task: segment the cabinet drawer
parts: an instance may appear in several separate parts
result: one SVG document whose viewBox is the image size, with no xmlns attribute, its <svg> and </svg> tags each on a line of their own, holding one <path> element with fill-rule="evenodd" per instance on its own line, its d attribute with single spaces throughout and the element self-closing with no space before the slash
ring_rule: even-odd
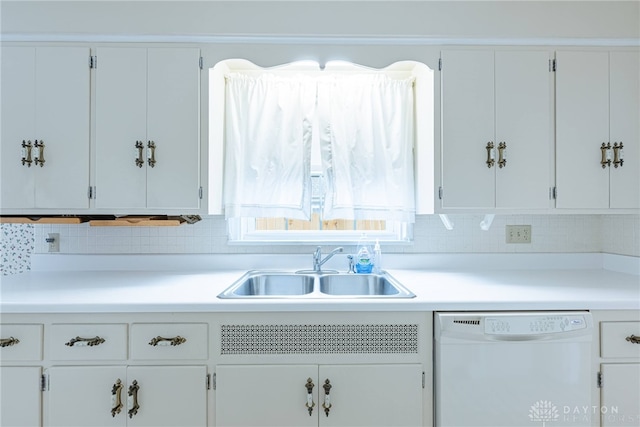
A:
<svg viewBox="0 0 640 427">
<path fill-rule="evenodd" d="M 50 356 L 52 360 L 125 360 L 127 356 L 127 324 L 53 324 L 51 328 L 51 332 L 49 341 L 50 347 Z"/>
<path fill-rule="evenodd" d="M 168 323 L 166 324 L 132 324 L 131 329 L 131 359 L 137 359 L 168 360 L 185 359 L 200 360 L 208 358 L 208 325 L 204 323 Z"/>
<path fill-rule="evenodd" d="M 606 358 L 640 358 L 640 328 L 640 321 L 624 321 L 622 322 L 601 322 L 601 357 Z"/>
<path fill-rule="evenodd" d="M 33 361 L 42 359 L 43 335 L 43 325 L 39 324 L 0 324 L 0 339 L 2 339 L 2 343 L 0 347 L 0 361 Z"/>
</svg>

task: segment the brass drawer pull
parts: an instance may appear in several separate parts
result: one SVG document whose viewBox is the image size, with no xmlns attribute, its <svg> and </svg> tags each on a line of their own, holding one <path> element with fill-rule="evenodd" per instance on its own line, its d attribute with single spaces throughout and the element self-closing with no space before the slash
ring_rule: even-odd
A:
<svg viewBox="0 0 640 427">
<path fill-rule="evenodd" d="M 41 168 L 42 167 L 43 167 L 45 162 L 44 153 L 45 144 L 42 140 L 38 142 L 37 139 L 34 144 L 34 147 L 38 149 L 38 155 L 34 160 L 35 165 L 37 166 L 39 164 Z"/>
<path fill-rule="evenodd" d="M 306 382 L 305 386 L 307 390 L 307 401 L 305 405 L 308 411 L 310 417 L 311 415 L 312 417 L 313 410 L 315 406 L 315 402 L 313 400 L 313 392 L 314 384 L 311 378 L 308 378 L 307 382 Z"/>
<path fill-rule="evenodd" d="M 128 390 L 128 408 L 129 408 L 128 412 L 129 418 L 131 418 L 138 413 L 140 407 L 138 401 L 138 396 L 139 386 L 136 380 L 134 380 Z"/>
<path fill-rule="evenodd" d="M 144 165 L 143 153 L 144 145 L 142 141 L 136 141 L 135 146 L 136 150 L 137 150 L 135 162 L 136 166 L 140 168 Z"/>
<path fill-rule="evenodd" d="M 616 141 L 613 146 L 614 154 L 614 158 L 613 163 L 615 168 L 622 167 L 624 162 L 624 157 L 623 147 L 624 149 L 623 142 L 618 143 Z"/>
<path fill-rule="evenodd" d="M 113 385 L 111 393 L 112 397 L 111 413 L 112 417 L 114 417 L 121 412 L 123 405 L 121 397 L 121 393 L 123 388 L 123 385 L 120 379 L 117 379 L 116 383 Z"/>
<path fill-rule="evenodd" d="M 180 336 L 178 336 L 171 338 L 166 338 L 159 336 L 158 336 L 154 338 L 148 344 L 152 346 L 163 345 L 167 346 L 165 345 L 177 346 L 182 344 L 186 342 L 188 340 L 187 339 Z"/>
<path fill-rule="evenodd" d="M 611 145 L 610 143 L 606 143 L 606 144 L 603 142 L 600 148 L 601 152 L 601 161 L 600 163 L 603 169 L 611 165 Z"/>
<path fill-rule="evenodd" d="M 507 162 L 506 158 L 506 154 L 505 154 L 507 146 L 505 142 L 500 142 L 498 146 L 498 151 L 499 155 L 498 162 L 499 168 L 507 167 L 506 166 L 506 162 Z"/>
<path fill-rule="evenodd" d="M 147 153 L 148 159 L 148 165 L 153 168 L 156 164 L 155 153 L 156 146 L 154 141 L 148 141 L 148 146 L 147 144 L 148 149 Z"/>
<path fill-rule="evenodd" d="M 495 162 L 494 141 L 489 141 L 486 146 L 487 154 L 487 158 L 486 163 L 488 168 L 491 168 L 495 163 Z"/>
<path fill-rule="evenodd" d="M 105 339 L 101 338 L 102 337 L 97 336 L 93 338 L 82 338 L 78 336 L 65 343 L 66 346 L 72 347 L 76 345 L 81 346 L 89 346 L 91 347 L 99 345 L 105 342 Z"/>
<path fill-rule="evenodd" d="M 640 336 L 637 336 L 632 334 L 632 335 L 629 336 L 625 338 L 625 340 L 633 344 L 640 344 Z"/>
<path fill-rule="evenodd" d="M 6 338 L 0 339 L 0 347 L 7 347 L 11 346 L 16 345 L 21 341 L 16 338 L 12 337 L 8 337 L 10 338 Z"/>
<path fill-rule="evenodd" d="M 32 157 L 32 144 L 30 140 L 28 141 L 23 140 L 21 145 L 22 149 L 22 155 L 21 162 L 24 167 L 26 163 L 29 168 L 33 162 Z"/>
<path fill-rule="evenodd" d="M 325 392 L 324 399 L 322 406 L 327 418 L 329 415 L 330 409 L 332 406 L 330 399 L 330 390 L 332 386 L 329 379 L 326 379 L 324 385 L 323 383 L 323 388 Z"/>
</svg>

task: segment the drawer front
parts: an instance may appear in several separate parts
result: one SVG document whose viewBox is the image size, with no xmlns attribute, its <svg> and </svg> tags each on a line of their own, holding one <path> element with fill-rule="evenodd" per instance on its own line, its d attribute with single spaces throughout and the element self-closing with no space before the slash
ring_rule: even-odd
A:
<svg viewBox="0 0 640 427">
<path fill-rule="evenodd" d="M 42 360 L 43 338 L 43 325 L 39 324 L 0 324 L 0 362 L 11 361 L 33 361 Z"/>
<path fill-rule="evenodd" d="M 127 356 L 127 324 L 53 324 L 51 328 L 51 332 L 49 341 L 50 347 L 50 356 L 52 360 L 125 360 Z"/>
<path fill-rule="evenodd" d="M 131 359 L 158 360 L 203 360 L 208 359 L 208 325 L 204 323 L 174 323 L 156 324 L 132 324 L 131 329 Z"/>
<path fill-rule="evenodd" d="M 604 358 L 636 358 L 640 359 L 640 321 L 622 321 L 620 322 L 601 322 L 601 356 Z"/>
</svg>

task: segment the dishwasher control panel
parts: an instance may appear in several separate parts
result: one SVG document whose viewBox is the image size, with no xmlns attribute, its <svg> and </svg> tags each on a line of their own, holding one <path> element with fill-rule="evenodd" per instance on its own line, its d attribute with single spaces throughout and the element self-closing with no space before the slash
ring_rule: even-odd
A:
<svg viewBox="0 0 640 427">
<path fill-rule="evenodd" d="M 548 315 L 530 315 L 508 316 L 485 317 L 484 322 L 484 330 L 485 334 L 496 335 L 527 335 L 553 333 L 559 333 L 585 329 L 588 327 L 587 321 L 584 314 L 579 314 L 572 315 L 564 314 L 560 315 L 554 314 Z"/>
</svg>

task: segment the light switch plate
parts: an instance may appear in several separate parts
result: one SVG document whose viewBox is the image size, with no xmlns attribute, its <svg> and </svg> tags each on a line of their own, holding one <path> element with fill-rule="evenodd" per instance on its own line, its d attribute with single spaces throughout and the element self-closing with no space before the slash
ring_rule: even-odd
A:
<svg viewBox="0 0 640 427">
<path fill-rule="evenodd" d="M 506 225 L 506 243 L 531 243 L 531 225 Z"/>
</svg>

